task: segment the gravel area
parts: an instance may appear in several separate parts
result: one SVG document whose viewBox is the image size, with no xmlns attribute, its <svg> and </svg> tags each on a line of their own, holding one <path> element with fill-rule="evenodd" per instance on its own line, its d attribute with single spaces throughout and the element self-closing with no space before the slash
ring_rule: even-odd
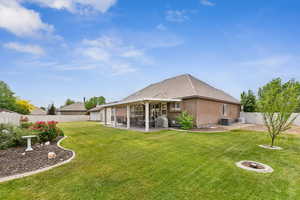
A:
<svg viewBox="0 0 300 200">
<path fill-rule="evenodd" d="M 57 146 L 57 142 L 61 137 L 56 141 L 49 145 L 45 145 L 41 146 L 40 144 L 36 144 L 32 146 L 34 150 L 33 151 L 25 152 L 26 147 L 15 147 L 4 150 L 0 150 L 0 178 L 21 173 L 28 172 L 47 167 L 51 166 L 64 161 L 72 157 L 73 153 L 70 151 L 64 150 Z M 48 152 L 55 152 L 57 158 L 48 159 Z"/>
</svg>

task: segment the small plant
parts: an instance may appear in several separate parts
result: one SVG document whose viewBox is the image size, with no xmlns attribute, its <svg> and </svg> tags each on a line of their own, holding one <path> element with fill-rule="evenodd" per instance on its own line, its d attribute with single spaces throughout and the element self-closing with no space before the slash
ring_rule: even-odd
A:
<svg viewBox="0 0 300 200">
<path fill-rule="evenodd" d="M 25 140 L 21 137 L 27 135 L 32 135 L 32 133 L 30 130 L 22 129 L 18 127 L 11 125 L 4 124 L 0 124 L 0 149 L 6 149 L 10 147 L 26 145 L 26 140 Z"/>
<path fill-rule="evenodd" d="M 28 129 L 34 124 L 31 122 L 21 122 L 20 127 L 23 129 Z"/>
<path fill-rule="evenodd" d="M 187 130 L 192 129 L 194 124 L 194 120 L 193 116 L 190 115 L 186 112 L 182 112 L 180 116 L 177 119 L 178 123 L 179 123 L 181 128 L 185 130 Z"/>
<path fill-rule="evenodd" d="M 40 121 L 35 123 L 31 126 L 32 131 L 33 130 L 36 131 L 40 141 L 43 142 L 52 141 L 58 136 L 63 136 L 64 134 L 62 130 L 56 126 L 58 122 L 54 121 L 44 122 L 45 121 Z"/>
</svg>

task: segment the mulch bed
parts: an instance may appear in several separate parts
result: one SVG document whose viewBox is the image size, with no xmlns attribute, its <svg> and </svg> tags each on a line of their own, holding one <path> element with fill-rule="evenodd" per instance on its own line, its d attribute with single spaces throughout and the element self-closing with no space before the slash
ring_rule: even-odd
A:
<svg viewBox="0 0 300 200">
<path fill-rule="evenodd" d="M 4 150 L 0 150 L 0 178 L 12 175 L 28 172 L 32 171 L 51 166 L 64 161 L 72 157 L 73 153 L 70 151 L 64 150 L 57 146 L 57 141 L 63 137 L 60 137 L 49 145 L 45 145 L 41 146 L 40 144 L 36 144 L 32 146 L 34 150 L 32 151 L 26 152 L 25 151 L 26 147 L 15 147 Z M 56 158 L 52 159 L 48 159 L 48 152 L 56 152 Z M 25 152 L 24 156 L 21 154 Z"/>
<path fill-rule="evenodd" d="M 223 131 L 227 130 L 221 127 L 217 127 L 215 128 L 196 128 L 188 130 L 190 131 L 205 132 L 212 132 L 216 131 L 217 132 L 219 131 Z"/>
<path fill-rule="evenodd" d="M 195 128 L 187 130 L 187 131 L 200 132 L 216 132 L 225 131 L 227 130 L 221 127 L 214 127 L 212 128 Z M 179 130 L 183 130 L 184 129 L 174 128 L 175 129 Z"/>
<path fill-rule="evenodd" d="M 257 163 L 251 162 L 245 161 L 247 162 L 244 162 L 241 164 L 247 167 L 249 167 L 255 169 L 265 169 L 265 167 Z"/>
</svg>

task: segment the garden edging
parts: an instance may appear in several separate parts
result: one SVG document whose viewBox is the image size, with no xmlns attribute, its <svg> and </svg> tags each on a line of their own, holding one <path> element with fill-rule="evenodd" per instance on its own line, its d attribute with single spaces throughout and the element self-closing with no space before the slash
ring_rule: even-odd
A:
<svg viewBox="0 0 300 200">
<path fill-rule="evenodd" d="M 62 149 L 64 150 L 71 151 L 73 155 L 72 156 L 72 157 L 67 160 L 64 161 L 51 166 L 39 169 L 34 171 L 28 172 L 23 173 L 9 176 L 1 178 L 0 179 L 0 183 L 8 181 L 25 177 L 29 176 L 43 172 L 47 171 L 54 168 L 68 163 L 74 159 L 76 155 L 74 151 L 63 147 L 60 144 L 63 140 L 67 138 L 67 136 L 66 136 L 62 138 L 57 142 L 57 146 Z"/>
</svg>

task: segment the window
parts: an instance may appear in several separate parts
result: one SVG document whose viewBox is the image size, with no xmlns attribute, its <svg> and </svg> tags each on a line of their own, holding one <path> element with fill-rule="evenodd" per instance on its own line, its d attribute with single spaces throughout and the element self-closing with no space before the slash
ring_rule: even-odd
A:
<svg viewBox="0 0 300 200">
<path fill-rule="evenodd" d="M 227 104 L 223 104 L 222 107 L 222 115 L 226 117 L 228 113 L 228 105 Z"/>
<path fill-rule="evenodd" d="M 170 111 L 176 112 L 177 111 L 181 111 L 180 103 L 178 102 L 174 102 L 170 104 Z"/>
</svg>

